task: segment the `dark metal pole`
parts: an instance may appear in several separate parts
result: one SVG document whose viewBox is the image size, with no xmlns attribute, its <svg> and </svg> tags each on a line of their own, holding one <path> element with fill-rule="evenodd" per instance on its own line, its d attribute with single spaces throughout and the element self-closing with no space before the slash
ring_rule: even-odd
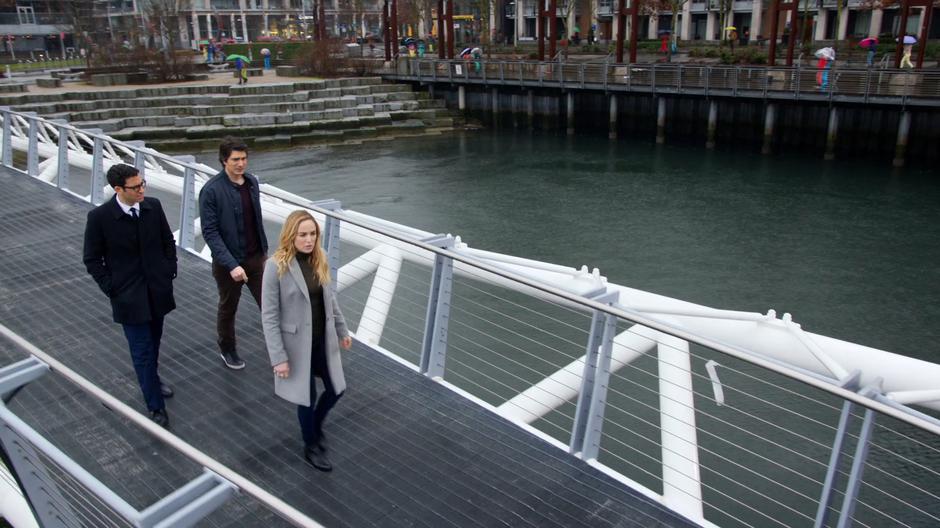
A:
<svg viewBox="0 0 940 528">
<path fill-rule="evenodd" d="M 325 0 L 319 0 L 318 18 L 318 29 L 320 34 L 320 38 L 325 40 L 327 37 L 326 31 L 325 16 Z"/>
<path fill-rule="evenodd" d="M 771 15 L 770 40 L 768 54 L 768 66 L 775 66 L 776 43 L 777 39 L 779 19 L 780 4 L 780 0 L 773 0 L 771 7 Z"/>
<path fill-rule="evenodd" d="M 538 51 L 538 61 L 545 61 L 545 17 L 546 15 L 544 7 L 546 0 L 537 0 L 538 4 L 537 9 L 537 29 Z"/>
<path fill-rule="evenodd" d="M 389 24 L 389 18 L 388 14 L 389 10 L 389 0 L 384 0 L 382 14 L 383 37 L 384 43 L 384 57 L 387 62 L 391 60 L 391 34 Z"/>
<path fill-rule="evenodd" d="M 910 7 L 910 0 L 902 0 L 901 17 L 899 29 L 898 42 L 896 48 L 896 54 L 894 63 L 894 67 L 896 68 L 900 67 L 900 63 L 903 51 L 903 41 L 906 34 L 906 30 Z"/>
<path fill-rule="evenodd" d="M 438 58 L 442 60 L 446 57 L 445 53 L 446 37 L 444 30 L 444 4 L 443 0 L 437 0 L 437 32 Z"/>
<path fill-rule="evenodd" d="M 800 15 L 798 7 L 798 0 L 792 0 L 790 3 L 789 8 L 791 12 L 791 30 L 787 48 L 786 63 L 787 66 L 792 66 L 793 62 L 793 54 L 796 41 L 799 40 L 802 42 L 802 27 L 800 23 Z"/>
<path fill-rule="evenodd" d="M 391 17 L 390 15 L 391 30 L 393 42 L 392 55 L 397 59 L 399 52 L 398 24 L 397 13 L 397 0 L 391 0 Z"/>
<path fill-rule="evenodd" d="M 641 0 L 631 0 L 632 7 L 631 8 L 630 50 L 630 64 L 636 63 L 637 59 L 638 26 L 639 22 L 638 14 L 639 14 Z"/>
<path fill-rule="evenodd" d="M 933 1 L 928 1 L 925 6 L 925 12 L 920 35 L 921 35 L 920 50 L 917 62 L 917 68 L 922 69 L 923 65 L 923 61 L 926 51 L 932 16 L 933 6 Z"/>
<path fill-rule="evenodd" d="M 615 37 L 616 41 L 616 63 L 623 63 L 623 48 L 624 32 L 626 23 L 625 8 L 625 0 L 617 0 L 617 29 Z"/>
<path fill-rule="evenodd" d="M 453 20 L 454 0 L 445 0 L 446 6 L 446 14 L 445 27 L 447 35 L 448 59 L 454 59 L 455 51 L 455 42 Z"/>
<path fill-rule="evenodd" d="M 548 19 L 549 29 L 548 27 L 549 49 L 550 60 L 554 60 L 556 55 L 557 35 L 557 0 L 549 0 Z"/>
</svg>

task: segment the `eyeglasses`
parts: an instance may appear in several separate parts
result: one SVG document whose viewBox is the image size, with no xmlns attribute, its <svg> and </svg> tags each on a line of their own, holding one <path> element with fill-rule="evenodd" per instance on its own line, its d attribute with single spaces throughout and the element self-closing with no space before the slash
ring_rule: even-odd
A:
<svg viewBox="0 0 940 528">
<path fill-rule="evenodd" d="M 142 180 L 140 184 L 133 186 L 123 186 L 121 187 L 127 191 L 129 191 L 138 192 L 142 190 L 146 187 L 147 183 L 145 180 Z"/>
</svg>

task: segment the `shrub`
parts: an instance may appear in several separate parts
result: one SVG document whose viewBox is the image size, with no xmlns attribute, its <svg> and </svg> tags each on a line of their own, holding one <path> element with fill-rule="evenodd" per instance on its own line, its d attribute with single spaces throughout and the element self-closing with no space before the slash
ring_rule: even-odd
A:
<svg viewBox="0 0 940 528">
<path fill-rule="evenodd" d="M 331 39 L 310 43 L 298 50 L 298 54 L 293 58 L 293 63 L 303 75 L 325 77 L 332 77 L 352 75 L 362 76 L 371 74 L 375 68 L 375 61 L 364 59 L 346 57 L 346 49 L 343 41 L 338 39 Z"/>
<path fill-rule="evenodd" d="M 194 70 L 193 58 L 194 54 L 187 50 L 179 50 L 168 52 L 138 46 L 130 49 L 117 45 L 94 48 L 89 57 L 89 65 L 92 67 L 125 69 L 129 71 L 141 70 L 146 72 L 159 82 L 178 81 L 185 80 Z"/>
</svg>

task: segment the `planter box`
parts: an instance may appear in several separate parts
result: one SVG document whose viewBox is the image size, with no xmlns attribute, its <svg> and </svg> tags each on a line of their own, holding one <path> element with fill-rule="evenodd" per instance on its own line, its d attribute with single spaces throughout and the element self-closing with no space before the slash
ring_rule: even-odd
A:
<svg viewBox="0 0 940 528">
<path fill-rule="evenodd" d="M 36 84 L 38 87 L 49 88 L 56 88 L 62 86 L 62 80 L 58 78 L 36 78 Z"/>
<path fill-rule="evenodd" d="M 276 66 L 276 75 L 286 77 L 299 77 L 299 72 L 297 66 Z"/>
</svg>

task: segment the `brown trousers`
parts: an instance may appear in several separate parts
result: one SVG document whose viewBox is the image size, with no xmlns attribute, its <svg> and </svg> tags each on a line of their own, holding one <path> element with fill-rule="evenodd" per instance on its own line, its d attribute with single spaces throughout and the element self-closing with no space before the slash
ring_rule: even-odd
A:
<svg viewBox="0 0 940 528">
<path fill-rule="evenodd" d="M 249 257 L 240 264 L 247 275 L 247 282 L 237 282 L 232 279 L 229 271 L 213 261 L 212 272 L 217 284 L 219 296 L 217 320 L 218 344 L 221 352 L 236 352 L 235 317 L 242 291 L 242 287 L 246 285 L 258 305 L 259 309 L 261 305 L 262 278 L 266 257 L 263 253 Z"/>
</svg>

